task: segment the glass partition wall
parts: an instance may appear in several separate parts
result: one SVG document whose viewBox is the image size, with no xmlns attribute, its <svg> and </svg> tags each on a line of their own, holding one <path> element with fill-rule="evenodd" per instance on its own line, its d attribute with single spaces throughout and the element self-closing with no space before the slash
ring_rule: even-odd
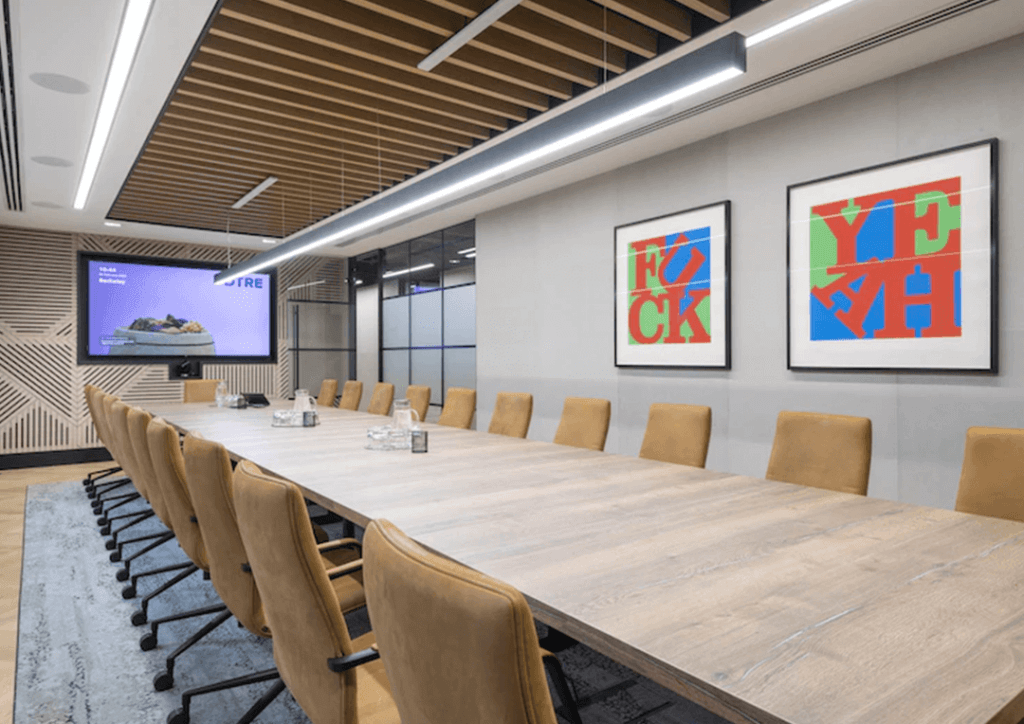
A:
<svg viewBox="0 0 1024 724">
<path fill-rule="evenodd" d="M 456 226 L 386 248 L 380 256 L 381 342 L 380 370 L 382 381 L 394 383 L 396 399 L 404 397 L 408 384 L 427 385 L 431 387 L 431 417 L 437 417 L 448 387 L 476 387 L 475 283 L 475 223 L 470 221 Z"/>
</svg>

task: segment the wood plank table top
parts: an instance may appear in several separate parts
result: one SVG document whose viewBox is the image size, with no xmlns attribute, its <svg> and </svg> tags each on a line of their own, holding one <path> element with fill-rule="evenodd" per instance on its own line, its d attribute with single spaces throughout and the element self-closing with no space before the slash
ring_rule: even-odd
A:
<svg viewBox="0 0 1024 724">
<path fill-rule="evenodd" d="M 388 518 L 423 545 L 521 589 L 540 620 L 733 721 L 800 724 L 1019 723 L 1024 710 L 1024 524 L 538 442 L 428 425 L 430 453 L 366 451 L 366 428 L 388 422 L 388 418 L 334 409 L 320 410 L 322 424 L 315 428 L 271 428 L 271 408 L 240 410 L 181 404 L 148 408 L 183 430 L 196 430 L 273 473 L 299 484 L 310 498 L 362 525 L 374 518 Z"/>
</svg>

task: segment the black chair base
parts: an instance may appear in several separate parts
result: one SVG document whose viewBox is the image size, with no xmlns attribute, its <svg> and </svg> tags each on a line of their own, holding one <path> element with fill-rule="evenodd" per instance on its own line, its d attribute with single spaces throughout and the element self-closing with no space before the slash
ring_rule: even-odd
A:
<svg viewBox="0 0 1024 724">
<path fill-rule="evenodd" d="M 190 708 L 192 699 L 197 696 L 226 690 L 237 687 L 279 679 L 280 675 L 276 668 L 265 671 L 231 679 L 187 691 L 182 694 L 182 707 L 174 711 L 168 716 L 167 724 L 190 724 Z M 285 688 L 283 681 L 278 681 L 238 720 L 237 724 L 250 724 Z"/>
</svg>

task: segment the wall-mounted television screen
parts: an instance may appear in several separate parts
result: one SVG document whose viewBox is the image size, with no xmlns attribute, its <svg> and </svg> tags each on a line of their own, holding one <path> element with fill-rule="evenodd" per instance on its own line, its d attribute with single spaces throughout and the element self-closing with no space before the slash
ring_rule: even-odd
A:
<svg viewBox="0 0 1024 724">
<path fill-rule="evenodd" d="M 80 252 L 78 268 L 79 307 L 78 312 L 79 363 L 141 363 L 172 362 L 189 359 L 211 362 L 276 362 L 276 273 L 253 273 L 223 285 L 215 285 L 214 278 L 224 265 L 180 260 Z"/>
</svg>

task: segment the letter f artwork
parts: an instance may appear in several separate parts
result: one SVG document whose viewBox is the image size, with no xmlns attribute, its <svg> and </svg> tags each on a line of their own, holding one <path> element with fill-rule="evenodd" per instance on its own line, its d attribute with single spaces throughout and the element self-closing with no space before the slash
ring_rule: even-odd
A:
<svg viewBox="0 0 1024 724">
<path fill-rule="evenodd" d="M 628 323 L 630 345 L 682 344 L 705 344 L 711 342 L 711 227 L 704 227 L 678 233 L 632 242 L 628 248 Z"/>
</svg>

